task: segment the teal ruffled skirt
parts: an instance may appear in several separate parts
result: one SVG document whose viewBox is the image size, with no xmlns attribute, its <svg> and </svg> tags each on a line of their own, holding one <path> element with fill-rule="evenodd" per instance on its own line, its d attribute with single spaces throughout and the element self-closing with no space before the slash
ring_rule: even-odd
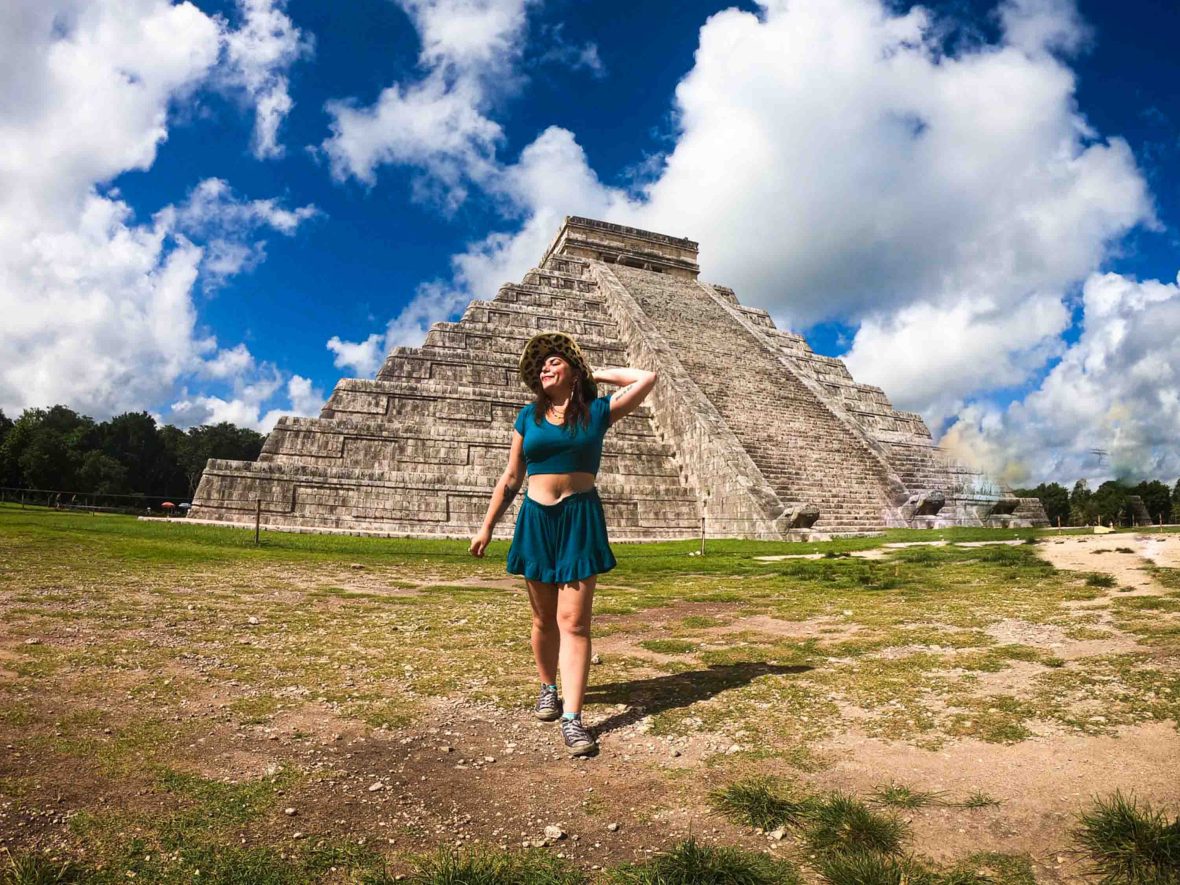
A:
<svg viewBox="0 0 1180 885">
<path fill-rule="evenodd" d="M 507 572 L 535 581 L 547 583 L 566 583 L 585 579 L 612 569 L 617 563 L 609 546 L 604 511 L 596 488 L 585 492 L 573 494 L 552 505 L 541 504 L 525 496 L 519 509 L 512 543 L 507 556 Z"/>
</svg>

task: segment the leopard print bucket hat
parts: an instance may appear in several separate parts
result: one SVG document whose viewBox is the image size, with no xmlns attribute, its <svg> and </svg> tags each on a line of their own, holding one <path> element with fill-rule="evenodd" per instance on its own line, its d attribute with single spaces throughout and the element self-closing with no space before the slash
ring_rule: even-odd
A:
<svg viewBox="0 0 1180 885">
<path fill-rule="evenodd" d="M 526 344 L 519 363 L 519 378 L 534 394 L 542 391 L 539 375 L 544 362 L 550 356 L 555 354 L 561 357 L 581 373 L 585 392 L 588 400 L 597 398 L 597 387 L 592 377 L 592 370 L 579 347 L 571 336 L 559 332 L 548 332 L 533 336 Z"/>
</svg>

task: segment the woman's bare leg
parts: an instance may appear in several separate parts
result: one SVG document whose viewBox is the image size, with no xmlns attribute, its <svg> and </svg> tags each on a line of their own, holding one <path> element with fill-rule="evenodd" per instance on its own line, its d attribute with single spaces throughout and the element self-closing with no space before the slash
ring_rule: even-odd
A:
<svg viewBox="0 0 1180 885">
<path fill-rule="evenodd" d="M 591 610 L 596 581 L 596 575 L 585 580 L 561 585 L 557 594 L 556 620 L 560 633 L 560 668 L 562 679 L 562 691 L 565 710 L 570 713 L 581 712 L 589 672 L 591 652 Z"/>
<path fill-rule="evenodd" d="M 557 619 L 558 603 L 558 585 L 526 580 L 532 615 L 531 644 L 540 680 L 544 684 L 555 684 L 557 680 L 557 672 L 560 638 Z"/>
</svg>

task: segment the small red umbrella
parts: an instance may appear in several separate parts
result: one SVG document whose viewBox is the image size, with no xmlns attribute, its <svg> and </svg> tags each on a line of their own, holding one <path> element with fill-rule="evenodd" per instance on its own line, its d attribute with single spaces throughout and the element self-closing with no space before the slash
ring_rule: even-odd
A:
<svg viewBox="0 0 1180 885">
<path fill-rule="evenodd" d="M 172 509 L 176 506 L 173 502 L 167 501 L 160 506 L 165 509 Z"/>
</svg>

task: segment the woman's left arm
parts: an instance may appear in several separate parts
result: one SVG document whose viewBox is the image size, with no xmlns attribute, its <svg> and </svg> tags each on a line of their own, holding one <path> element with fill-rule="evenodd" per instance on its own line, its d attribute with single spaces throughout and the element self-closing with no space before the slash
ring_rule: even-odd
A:
<svg viewBox="0 0 1180 885">
<path fill-rule="evenodd" d="M 595 382 L 615 385 L 619 388 L 611 395 L 610 410 L 610 423 L 612 424 L 634 411 L 646 398 L 659 378 L 656 373 L 633 368 L 613 368 L 595 371 L 593 377 Z"/>
</svg>

